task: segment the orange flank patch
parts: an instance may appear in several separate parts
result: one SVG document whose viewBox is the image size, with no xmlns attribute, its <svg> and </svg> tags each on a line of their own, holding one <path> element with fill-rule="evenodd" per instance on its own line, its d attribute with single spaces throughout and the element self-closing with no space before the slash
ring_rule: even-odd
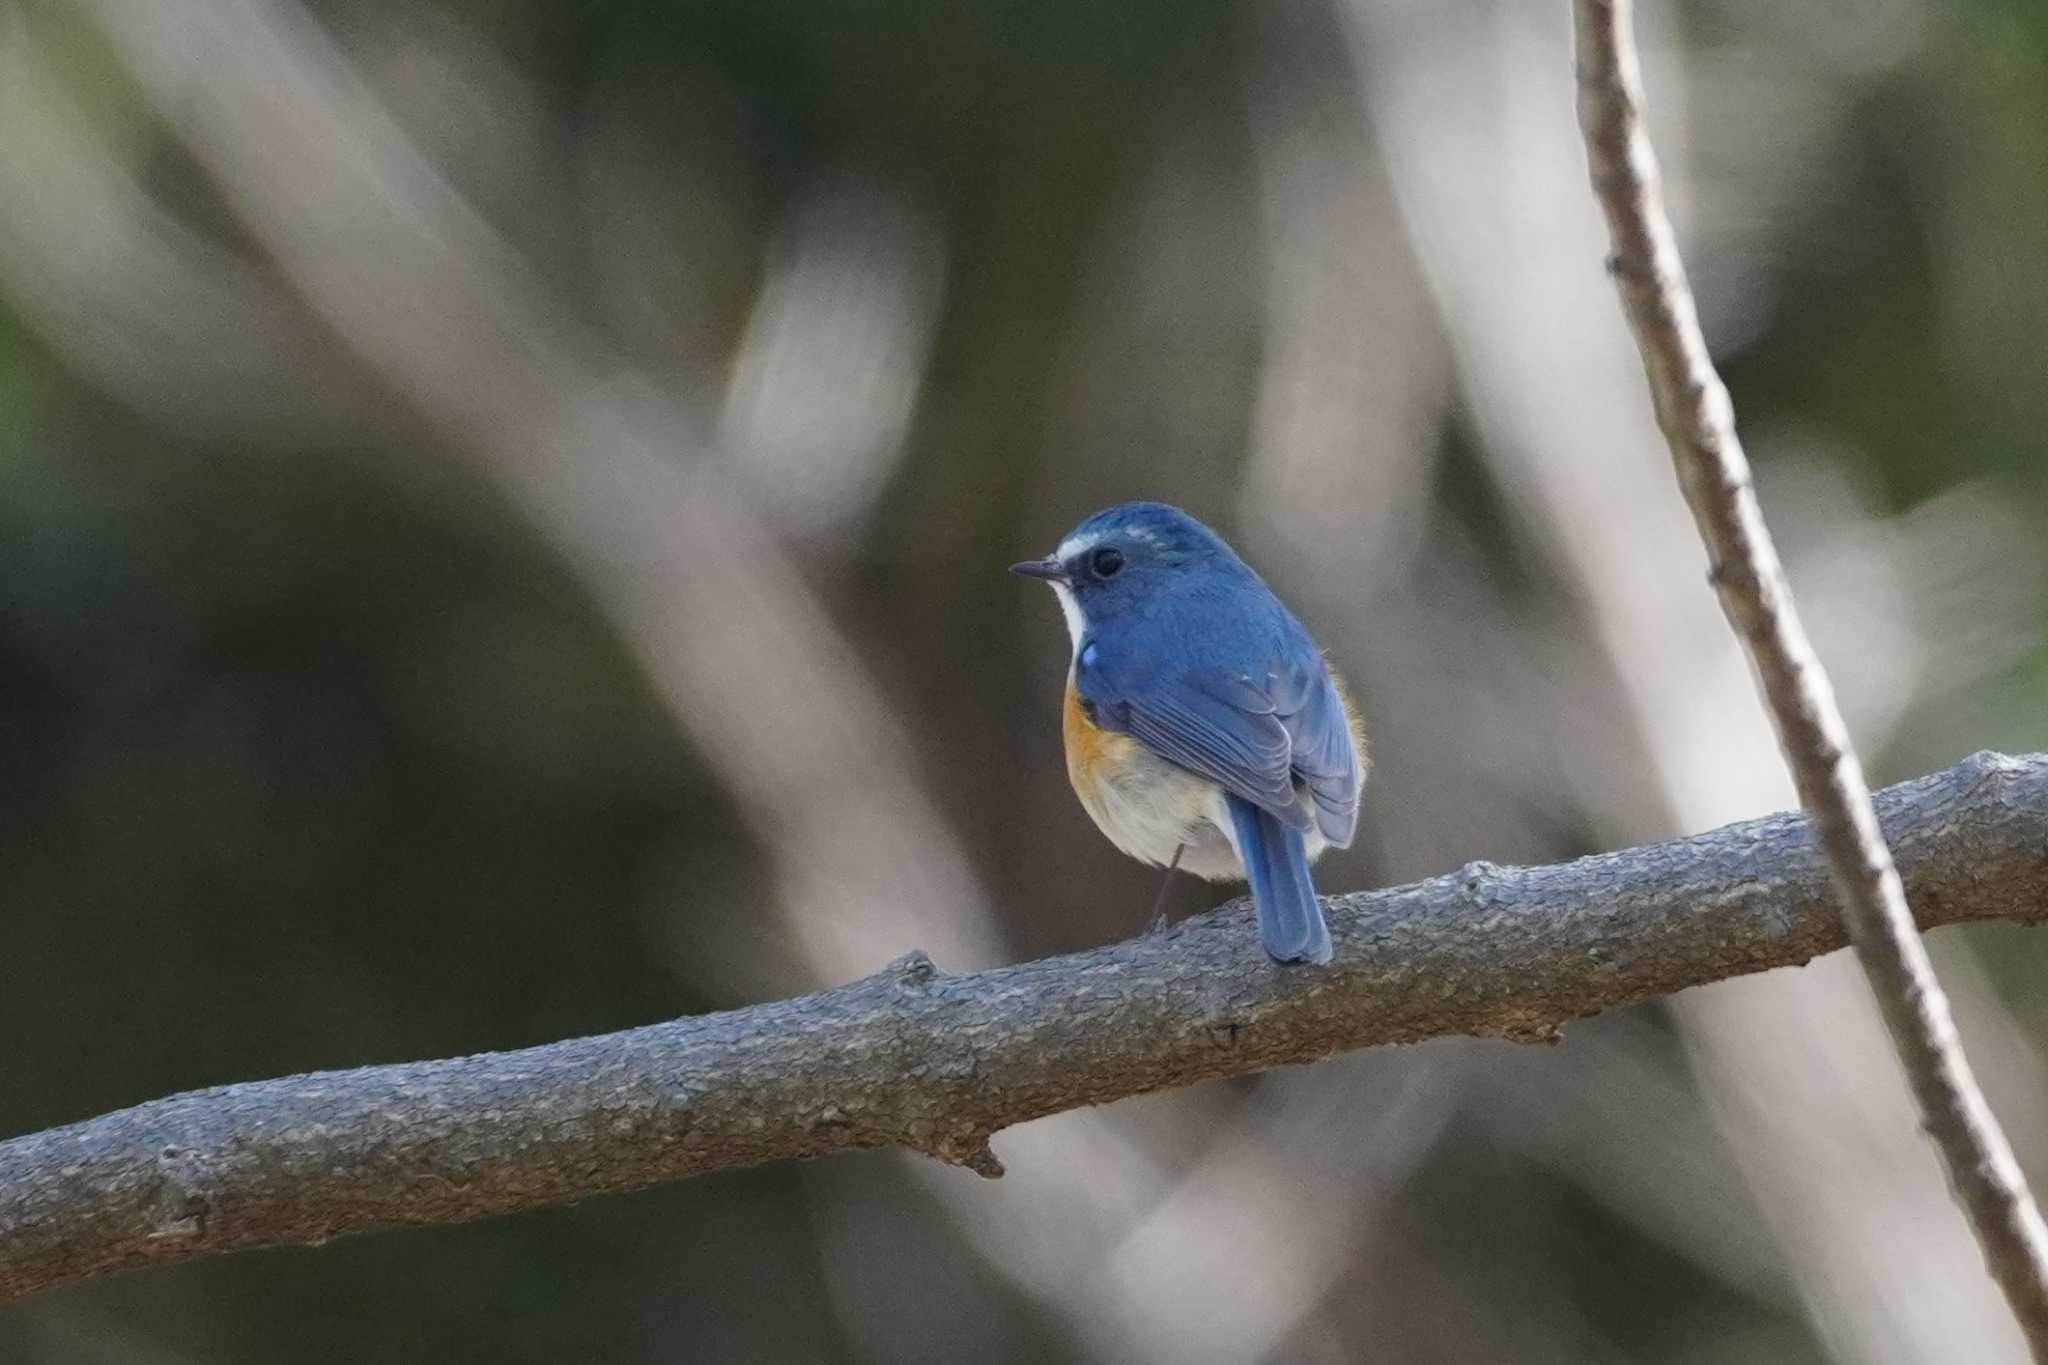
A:
<svg viewBox="0 0 2048 1365">
<path fill-rule="evenodd" d="M 1365 772 L 1369 766 L 1366 726 L 1362 714 L 1353 699 L 1347 682 L 1325 656 L 1325 662 L 1327 671 L 1345 711 L 1361 773 Z"/>
<path fill-rule="evenodd" d="M 1131 737 L 1101 728 L 1088 719 L 1082 708 L 1071 676 L 1066 687 L 1063 710 L 1063 738 L 1070 781 L 1079 797 L 1093 814 L 1099 806 L 1099 788 L 1128 764 L 1135 741 Z"/>
</svg>

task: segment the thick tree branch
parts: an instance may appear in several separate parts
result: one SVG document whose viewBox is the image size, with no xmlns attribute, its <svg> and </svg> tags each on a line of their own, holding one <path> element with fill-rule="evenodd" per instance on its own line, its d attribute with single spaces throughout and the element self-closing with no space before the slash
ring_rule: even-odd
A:
<svg viewBox="0 0 2048 1365">
<path fill-rule="evenodd" d="M 1839 894 L 1848 931 L 1912 1089 L 1993 1273 L 2012 1306 L 2036 1360 L 2048 1363 L 2048 1234 L 2019 1167 L 1970 1070 L 1877 821 L 1864 777 L 1828 679 L 1805 634 L 1754 491 L 1728 394 L 1712 364 L 1661 194 L 1656 160 L 1641 121 L 1642 91 L 1632 28 L 1632 0 L 1578 0 L 1575 6 L 1581 119 L 1595 192 L 1608 221 L 1613 246 L 1610 267 L 1640 346 L 1659 418 L 1690 507 L 1709 552 L 1722 606 L 1749 652 L 1803 805 L 1811 812 Z"/>
<path fill-rule="evenodd" d="M 1140 941 L 970 975 L 946 976 L 916 954 L 862 981 L 807 997 L 514 1052 L 292 1077 L 183 1094 L 0 1144 L 0 1302 L 125 1267 L 407 1224 L 448 1223 L 634 1188 L 711 1170 L 854 1148 L 904 1146 L 996 1176 L 988 1138 L 1003 1127 L 1055 1112 L 1367 1046 L 1458 1034 L 1550 1041 L 1568 1020 L 1725 977 L 1804 962 L 1845 942 L 1826 876 L 1802 817 L 1781 814 L 1696 837 L 1533 869 L 1473 864 L 1453 876 L 1328 901 L 1337 954 L 1328 969 L 1276 968 L 1259 949 L 1242 900 Z M 1878 806 L 1925 927 L 1970 921 L 2048 919 L 2048 758 L 1980 754 L 1944 772 L 1881 792 Z"/>
</svg>

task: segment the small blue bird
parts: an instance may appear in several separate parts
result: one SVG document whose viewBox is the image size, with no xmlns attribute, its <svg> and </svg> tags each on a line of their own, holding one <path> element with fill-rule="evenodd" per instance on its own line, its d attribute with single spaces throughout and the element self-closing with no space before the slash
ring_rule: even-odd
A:
<svg viewBox="0 0 2048 1365">
<path fill-rule="evenodd" d="M 1363 728 L 1340 683 L 1305 629 L 1258 576 L 1214 531 L 1180 509 L 1154 501 L 1110 506 L 1078 524 L 1049 558 L 1015 564 L 1012 571 L 1048 581 L 1059 599 L 1073 644 L 1062 727 L 1069 778 L 1083 806 L 1112 844 L 1139 861 L 1216 880 L 1249 880 L 1264 948 L 1278 962 L 1328 962 L 1332 943 L 1313 887 L 1310 865 L 1326 846 L 1348 847 L 1355 830 L 1366 765 Z"/>
</svg>

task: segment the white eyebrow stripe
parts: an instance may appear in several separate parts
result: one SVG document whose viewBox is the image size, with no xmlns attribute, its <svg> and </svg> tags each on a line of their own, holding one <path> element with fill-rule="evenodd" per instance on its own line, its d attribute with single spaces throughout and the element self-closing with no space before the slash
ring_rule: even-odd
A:
<svg viewBox="0 0 2048 1365">
<path fill-rule="evenodd" d="M 1102 537 L 1100 531 L 1081 535 L 1071 536 L 1060 544 L 1054 552 L 1054 558 L 1063 562 L 1077 557 L 1098 543 Z"/>
</svg>

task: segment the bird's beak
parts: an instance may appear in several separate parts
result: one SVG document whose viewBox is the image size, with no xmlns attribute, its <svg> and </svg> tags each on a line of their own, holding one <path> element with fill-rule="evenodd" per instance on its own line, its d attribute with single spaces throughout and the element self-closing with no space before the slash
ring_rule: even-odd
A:
<svg viewBox="0 0 2048 1365">
<path fill-rule="evenodd" d="M 1057 559 L 1045 558 L 1020 562 L 1010 566 L 1010 571 L 1017 574 L 1062 583 L 1066 578 L 1066 571 Z"/>
</svg>

